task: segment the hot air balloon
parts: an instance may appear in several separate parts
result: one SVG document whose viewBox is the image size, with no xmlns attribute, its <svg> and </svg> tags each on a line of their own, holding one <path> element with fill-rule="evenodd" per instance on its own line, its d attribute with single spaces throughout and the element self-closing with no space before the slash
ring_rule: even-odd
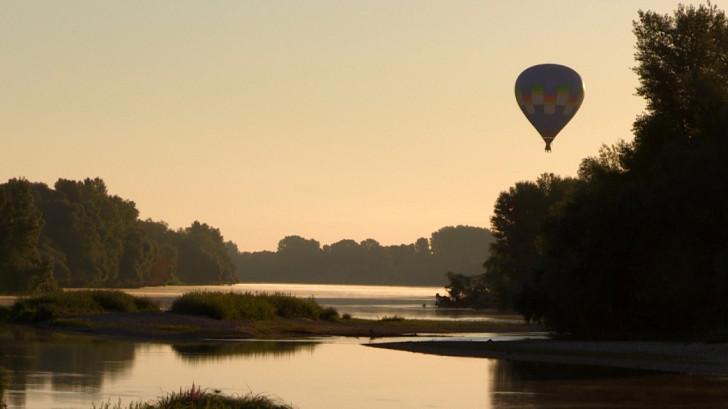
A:
<svg viewBox="0 0 728 409">
<path fill-rule="evenodd" d="M 515 89 L 516 98 L 523 113 L 540 134 L 546 144 L 545 149 L 548 153 L 551 149 L 551 143 L 564 126 L 570 121 L 580 107 L 584 97 L 584 88 L 581 78 L 577 72 L 566 66 L 554 64 L 542 64 L 533 66 L 523 71 L 516 80 Z"/>
</svg>

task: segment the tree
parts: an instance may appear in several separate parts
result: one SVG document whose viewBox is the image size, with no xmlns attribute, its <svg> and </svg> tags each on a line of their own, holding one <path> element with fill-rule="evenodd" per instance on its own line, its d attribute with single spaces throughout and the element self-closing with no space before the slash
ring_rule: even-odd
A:
<svg viewBox="0 0 728 409">
<path fill-rule="evenodd" d="M 164 222 L 140 221 L 134 202 L 110 194 L 103 180 L 96 178 L 79 181 L 59 179 L 51 189 L 45 184 L 13 179 L 0 186 L 0 292 L 21 292 L 53 288 L 57 285 L 82 287 L 158 285 L 180 281 L 176 274 L 179 267 L 183 275 L 197 283 L 226 283 L 234 281 L 234 268 L 219 230 L 197 222 L 187 229 L 178 232 L 172 231 Z"/>
<path fill-rule="evenodd" d="M 156 222 L 150 219 L 138 222 L 139 227 L 154 245 L 156 249 L 155 257 L 150 266 L 145 283 L 145 285 L 160 285 L 178 283 L 179 281 L 176 274 L 178 262 L 178 250 L 176 246 L 177 233 L 171 230 L 165 222 Z"/>
<path fill-rule="evenodd" d="M 297 236 L 288 236 L 280 241 L 276 252 L 240 252 L 236 249 L 229 248 L 241 280 L 254 281 L 365 284 L 394 284 L 441 285 L 445 283 L 445 272 L 449 270 L 470 272 L 477 271 L 488 253 L 488 244 L 493 240 L 488 229 L 466 226 L 444 227 L 433 234 L 439 246 L 438 255 L 434 255 L 428 239 L 423 237 L 410 244 L 384 246 L 374 239 L 366 239 L 360 242 L 348 238 L 321 247 L 318 241 Z"/>
<path fill-rule="evenodd" d="M 278 244 L 278 252 L 281 256 L 292 259 L 305 259 L 318 256 L 321 251 L 320 243 L 313 239 L 306 239 L 300 236 L 292 235 L 294 236 L 288 236 L 280 240 Z"/>
<path fill-rule="evenodd" d="M 492 307 L 492 296 L 488 287 L 484 281 L 484 275 L 465 275 L 448 272 L 447 276 L 449 283 L 446 287 L 447 292 L 447 296 L 442 296 L 436 293 L 436 305 L 441 308 L 487 308 Z"/>
<path fill-rule="evenodd" d="M 453 271 L 457 273 L 469 275 L 480 273 L 482 263 L 488 258 L 490 246 L 493 242 L 494 236 L 489 230 L 479 227 L 458 225 L 444 227 L 432 233 L 430 241 L 432 256 L 445 270 Z"/>
<path fill-rule="evenodd" d="M 234 267 L 229 256 L 222 236 L 219 230 L 206 224 L 195 221 L 187 228 L 178 232 L 176 236 L 176 245 L 178 252 L 177 276 L 184 283 L 196 284 L 229 283 L 235 282 Z"/>
<path fill-rule="evenodd" d="M 519 308 L 528 318 L 543 322 L 554 331 L 586 337 L 617 338 L 695 336 L 721 330 L 728 321 L 728 239 L 728 168 L 724 165 L 728 151 L 728 46 L 728 22 L 723 12 L 709 4 L 698 6 L 680 6 L 671 16 L 641 11 L 635 24 L 637 72 L 640 82 L 638 93 L 647 100 L 647 111 L 634 122 L 634 141 L 620 144 L 582 163 L 580 171 L 581 182 L 558 216 L 552 217 L 543 229 L 544 245 L 543 257 L 534 271 L 519 302 Z"/>
<path fill-rule="evenodd" d="M 149 282 L 152 267 L 158 259 L 157 253 L 159 248 L 148 237 L 141 228 L 136 229 L 131 229 L 127 234 L 124 241 L 124 247 L 120 262 L 120 269 L 119 274 L 115 281 L 116 285 L 124 287 L 133 287 L 142 286 Z"/>
<path fill-rule="evenodd" d="M 178 254 L 177 248 L 169 244 L 157 244 L 156 258 L 152 262 L 147 276 L 144 285 L 161 285 L 179 283 L 176 275 Z"/>
<path fill-rule="evenodd" d="M 568 178 L 561 178 L 553 174 L 543 174 L 534 182 L 519 182 L 507 191 L 500 194 L 496 202 L 491 220 L 491 225 L 495 241 L 491 247 L 491 255 L 484 264 L 486 272 L 482 283 L 488 287 L 492 305 L 501 308 L 513 308 L 514 300 L 520 292 L 529 274 L 539 261 L 542 253 L 542 228 L 547 219 L 557 211 L 557 205 L 566 199 L 575 186 L 576 180 Z"/>
<path fill-rule="evenodd" d="M 13 179 L 0 186 L 0 292 L 25 292 L 55 286 L 49 263 L 41 259 L 39 249 L 39 241 L 43 222 L 42 215 L 37 206 L 33 196 L 30 183 L 25 180 Z"/>
<path fill-rule="evenodd" d="M 43 234 L 45 243 L 61 252 L 64 256 L 54 259 L 57 271 L 69 272 L 68 281 L 63 285 L 80 286 L 94 286 L 115 285 L 120 273 L 121 261 L 124 252 L 125 240 L 133 229 L 137 228 L 138 212 L 134 203 L 109 194 L 103 180 L 97 178 L 78 181 L 59 179 L 56 183 L 53 192 L 44 185 L 36 185 L 36 197 L 41 198 L 41 206 L 46 224 Z"/>
</svg>

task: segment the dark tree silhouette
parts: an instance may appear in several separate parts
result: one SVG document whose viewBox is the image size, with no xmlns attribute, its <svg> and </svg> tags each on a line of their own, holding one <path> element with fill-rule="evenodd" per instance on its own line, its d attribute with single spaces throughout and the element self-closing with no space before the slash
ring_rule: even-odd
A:
<svg viewBox="0 0 728 409">
<path fill-rule="evenodd" d="M 444 227 L 433 234 L 431 239 L 419 238 L 415 243 L 389 246 L 383 246 L 373 238 L 358 242 L 346 239 L 321 247 L 318 241 L 297 236 L 288 236 L 280 241 L 277 252 L 239 252 L 232 248 L 228 249 L 236 265 L 240 280 L 249 281 L 360 284 L 441 285 L 446 282 L 445 271 L 472 274 L 478 272 L 483 261 L 487 258 L 492 236 L 487 229 L 468 226 Z"/>
<path fill-rule="evenodd" d="M 23 292 L 55 286 L 50 269 L 50 265 L 42 260 L 39 248 L 40 235 L 43 224 L 42 215 L 36 204 L 31 188 L 31 184 L 25 180 L 13 179 L 0 186 L 0 291 L 7 292 Z"/>
<path fill-rule="evenodd" d="M 640 82 L 638 93 L 647 100 L 647 111 L 634 122 L 635 141 L 603 149 L 598 157 L 585 160 L 580 169 L 580 184 L 559 215 L 552 218 L 542 232 L 545 245 L 543 257 L 518 304 L 527 317 L 544 323 L 558 332 L 588 337 L 620 338 L 653 337 L 657 338 L 703 336 L 726 330 L 728 319 L 728 215 L 728 167 L 724 164 L 728 149 L 728 23 L 723 12 L 711 5 L 680 6 L 671 16 L 641 11 L 635 24 L 637 72 Z"/>
<path fill-rule="evenodd" d="M 479 275 L 449 274 L 448 296 L 436 298 L 440 307 L 465 307 L 511 309 L 531 271 L 536 267 L 541 258 L 543 246 L 541 232 L 544 224 L 552 214 L 558 212 L 558 206 L 576 186 L 577 181 L 569 178 L 560 178 L 552 174 L 543 174 L 534 182 L 518 182 L 507 191 L 502 192 L 497 199 L 491 221 L 491 227 L 495 241 L 487 240 L 490 245 L 490 255 L 484 264 L 485 273 Z"/>
<path fill-rule="evenodd" d="M 190 283 L 227 283 L 235 280 L 234 269 L 219 231 L 205 224 L 195 223 L 188 228 L 177 232 L 170 230 L 166 224 L 140 220 L 134 203 L 108 193 L 105 183 L 99 178 L 80 181 L 59 179 L 52 189 L 43 184 L 14 179 L 0 185 L 0 292 L 27 292 L 51 289 L 57 285 L 78 287 L 135 286 L 181 282 L 188 278 Z"/>
</svg>

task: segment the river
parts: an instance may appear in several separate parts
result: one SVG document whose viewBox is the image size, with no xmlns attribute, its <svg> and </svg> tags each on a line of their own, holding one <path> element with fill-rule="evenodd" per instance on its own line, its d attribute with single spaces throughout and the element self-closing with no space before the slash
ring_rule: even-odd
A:
<svg viewBox="0 0 728 409">
<path fill-rule="evenodd" d="M 642 408 L 723 408 L 728 400 L 728 381 L 722 377 L 568 366 L 513 363 L 506 361 L 476 358 L 445 357 L 367 347 L 369 339 L 335 338 L 265 341 L 242 340 L 238 341 L 170 344 L 52 334 L 24 329 L 6 328 L 0 332 L 0 365 L 9 372 L 5 394 L 9 408 L 57 409 L 72 408 L 86 409 L 104 402 L 147 400 L 194 384 L 232 394 L 257 393 L 278 398 L 300 409 L 411 408 L 473 409 Z M 428 304 L 421 314 L 422 305 L 432 301 L 432 289 L 405 287 L 326 286 L 318 289 L 307 286 L 278 287 L 291 294 L 316 296 L 322 303 L 347 308 L 358 314 L 394 314 L 420 316 L 430 314 Z M 169 299 L 184 288 L 171 287 L 132 291 L 161 299 Z M 476 340 L 490 336 L 486 334 L 461 335 Z M 241 291 L 254 289 L 246 284 L 232 288 Z"/>
<path fill-rule="evenodd" d="M 321 305 L 334 307 L 341 313 L 348 313 L 357 318 L 377 319 L 387 316 L 398 316 L 409 319 L 468 320 L 496 320 L 513 319 L 517 317 L 475 311 L 467 309 L 439 309 L 435 307 L 435 294 L 447 294 L 444 287 L 390 286 L 354 285 L 316 284 L 244 283 L 231 285 L 219 286 L 177 286 L 149 287 L 122 290 L 134 295 L 151 298 L 159 302 L 163 308 L 167 308 L 173 299 L 187 292 L 194 291 L 217 291 L 282 293 L 302 297 L 314 297 Z"/>
</svg>

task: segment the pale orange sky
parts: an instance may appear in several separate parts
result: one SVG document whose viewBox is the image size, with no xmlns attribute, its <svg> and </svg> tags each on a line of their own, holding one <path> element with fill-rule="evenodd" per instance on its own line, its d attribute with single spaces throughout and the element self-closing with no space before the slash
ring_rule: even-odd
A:
<svg viewBox="0 0 728 409">
<path fill-rule="evenodd" d="M 532 179 L 544 171 L 573 176 L 582 157 L 595 154 L 601 144 L 631 138 L 631 123 L 644 105 L 634 94 L 632 22 L 639 8 L 670 12 L 678 2 L 662 0 L 497 1 L 269 1 L 2 1 L 0 23 L 0 181 L 20 176 L 52 184 L 58 178 L 102 177 L 112 193 L 135 201 L 142 217 L 165 220 L 176 229 L 197 219 L 216 226 L 243 250 L 274 249 L 282 236 L 297 234 L 327 243 L 343 238 L 374 238 L 385 244 L 411 242 L 443 226 L 462 224 L 487 226 L 497 194 L 519 180 Z M 546 62 L 565 64 L 582 73 L 587 93 L 580 112 L 557 138 L 551 154 L 544 153 L 542 141 L 519 110 L 513 96 L 514 79 L 525 67 Z"/>
</svg>

